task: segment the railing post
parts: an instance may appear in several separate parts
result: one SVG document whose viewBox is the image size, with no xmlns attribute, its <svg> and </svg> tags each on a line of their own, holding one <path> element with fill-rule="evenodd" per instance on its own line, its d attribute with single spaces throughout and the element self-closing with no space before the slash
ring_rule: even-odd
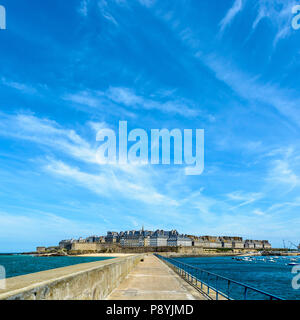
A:
<svg viewBox="0 0 300 320">
<path fill-rule="evenodd" d="M 209 295 L 209 275 L 208 273 L 207 284 L 208 291 L 207 291 Z"/>
<path fill-rule="evenodd" d="M 188 282 L 189 280 L 189 270 L 187 266 L 186 265 L 187 277 Z"/>
<path fill-rule="evenodd" d="M 216 300 L 218 300 L 218 275 L 216 278 Z"/>
<path fill-rule="evenodd" d="M 209 294 L 209 275 L 208 273 L 207 282 L 207 294 Z"/>
<path fill-rule="evenodd" d="M 200 272 L 201 284 L 201 289 L 203 289 L 203 286 L 202 277 L 203 279 L 202 275 L 202 271 Z"/>
<path fill-rule="evenodd" d="M 249 288 L 245 287 L 244 296 L 244 300 L 247 300 L 247 289 Z"/>
<path fill-rule="evenodd" d="M 230 280 L 228 280 L 228 284 L 227 293 L 228 299 L 230 296 Z"/>
</svg>

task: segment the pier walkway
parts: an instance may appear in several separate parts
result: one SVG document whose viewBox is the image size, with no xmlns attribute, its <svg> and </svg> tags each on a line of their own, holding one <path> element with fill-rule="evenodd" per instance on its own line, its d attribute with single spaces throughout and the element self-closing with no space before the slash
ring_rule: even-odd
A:
<svg viewBox="0 0 300 320">
<path fill-rule="evenodd" d="M 122 283 L 115 289 L 112 292 L 107 298 L 107 300 L 207 300 L 207 298 L 190 285 L 178 275 L 162 261 L 153 255 L 146 255 L 143 261 L 139 262 L 137 266 L 133 269 Z"/>
</svg>

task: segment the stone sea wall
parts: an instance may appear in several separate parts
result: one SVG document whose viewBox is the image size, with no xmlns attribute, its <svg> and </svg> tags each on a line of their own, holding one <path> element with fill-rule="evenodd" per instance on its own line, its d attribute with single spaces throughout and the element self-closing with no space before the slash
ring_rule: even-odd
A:
<svg viewBox="0 0 300 320">
<path fill-rule="evenodd" d="M 0 290 L 0 300 L 103 300 L 110 294 L 113 289 L 117 287 L 132 269 L 144 256 L 139 254 L 124 257 L 94 262 L 75 265 L 16 277 L 6 279 L 6 290 Z"/>
<path fill-rule="evenodd" d="M 256 249 L 234 248 L 213 248 L 191 247 L 131 247 L 122 247 L 118 245 L 114 245 L 106 246 L 105 250 L 89 250 L 85 250 L 89 247 L 79 244 L 75 244 L 77 245 L 73 247 L 78 250 L 71 250 L 67 253 L 70 255 L 78 255 L 96 252 L 100 253 L 101 252 L 119 253 L 136 254 L 141 253 L 139 254 L 146 253 L 171 253 L 175 255 L 207 255 L 211 254 L 220 253 L 220 255 L 236 253 L 246 253 L 250 250 L 254 251 Z"/>
<path fill-rule="evenodd" d="M 179 248 L 180 247 L 149 247 L 151 246 L 145 247 L 123 247 L 118 244 L 103 244 L 89 243 L 91 244 L 85 243 L 73 243 L 71 249 L 68 253 L 71 255 L 76 255 L 84 253 L 90 253 L 95 252 L 102 253 L 100 252 L 107 253 L 126 253 L 130 254 L 137 253 L 164 252 L 178 252 Z"/>
</svg>

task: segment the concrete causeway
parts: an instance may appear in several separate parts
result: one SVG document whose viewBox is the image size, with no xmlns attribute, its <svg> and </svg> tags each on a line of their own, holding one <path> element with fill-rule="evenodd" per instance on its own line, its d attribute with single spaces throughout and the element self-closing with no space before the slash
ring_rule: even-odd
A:
<svg viewBox="0 0 300 320">
<path fill-rule="evenodd" d="M 207 300 L 207 298 L 190 285 L 178 275 L 162 261 L 153 255 L 145 255 L 144 261 L 139 262 L 136 266 L 121 283 L 118 287 L 116 287 L 106 299 L 109 300 Z"/>
<path fill-rule="evenodd" d="M 125 278 L 136 265 L 139 264 L 143 255 L 138 254 L 136 255 L 128 255 L 113 259 L 92 262 L 73 265 L 65 267 L 38 272 L 15 277 L 6 279 L 6 289 L 0 290 L 0 300 L 104 300 Z"/>
</svg>

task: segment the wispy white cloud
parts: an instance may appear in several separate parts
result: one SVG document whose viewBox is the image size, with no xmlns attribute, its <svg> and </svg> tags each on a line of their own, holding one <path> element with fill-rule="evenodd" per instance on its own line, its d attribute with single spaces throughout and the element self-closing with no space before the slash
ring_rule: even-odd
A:
<svg viewBox="0 0 300 320">
<path fill-rule="evenodd" d="M 199 112 L 192 103 L 183 99 L 168 100 L 163 102 L 145 97 L 141 95 L 137 95 L 132 89 L 121 87 L 111 87 L 106 93 L 108 98 L 116 103 L 119 103 L 131 108 L 135 109 L 142 108 L 146 110 L 150 110 L 154 109 L 160 111 L 164 113 L 171 113 L 178 114 L 185 117 L 193 117 L 199 115 Z"/>
<path fill-rule="evenodd" d="M 169 95 L 166 95 L 164 91 L 161 96 L 158 93 L 158 99 L 152 98 L 138 94 L 132 89 L 124 87 L 111 87 L 105 91 L 97 91 L 87 90 L 74 93 L 65 94 L 62 99 L 73 103 L 93 108 L 101 108 L 107 110 L 107 107 L 112 105 L 121 107 L 127 113 L 132 117 L 132 112 L 142 109 L 147 110 L 156 110 L 165 113 L 179 114 L 184 117 L 194 117 L 202 114 L 191 101 L 183 98 L 172 97 L 169 91 Z"/>
<path fill-rule="evenodd" d="M 65 129 L 61 127 L 54 121 L 46 119 L 41 119 L 29 114 L 6 115 L 2 113 L 2 120 L 0 124 L 0 135 L 34 142 L 42 146 L 46 146 L 60 151 L 87 162 L 98 163 L 95 154 L 95 150 L 93 150 L 89 143 L 82 139 L 73 129 Z M 14 131 L 10 129 L 14 127 Z"/>
<path fill-rule="evenodd" d="M 62 100 L 69 102 L 73 105 L 80 108 L 82 111 L 93 114 L 99 111 L 99 112 L 104 111 L 111 114 L 118 115 L 122 114 L 124 116 L 131 118 L 137 117 L 132 108 L 127 108 L 127 109 L 122 106 L 120 106 L 108 98 L 105 92 L 94 90 L 84 90 L 73 93 L 67 93 L 62 96 Z"/>
<path fill-rule="evenodd" d="M 292 16 L 291 11 L 292 7 L 297 3 L 295 0 L 262 0 L 258 1 L 254 4 L 248 1 L 244 0 L 235 0 L 232 7 L 228 10 L 226 14 L 220 23 L 220 33 L 222 34 L 226 28 L 230 25 L 237 16 L 242 10 L 245 15 L 252 10 L 256 10 L 256 16 L 252 24 L 252 29 L 248 38 L 253 34 L 253 32 L 258 26 L 264 20 L 268 22 L 269 27 L 271 27 L 270 32 L 274 33 L 273 41 L 273 45 L 275 48 L 279 41 L 288 37 L 292 34 L 291 21 Z M 245 4 L 249 4 L 248 6 Z"/>
<path fill-rule="evenodd" d="M 144 6 L 149 7 L 153 6 L 155 4 L 156 0 L 138 0 L 140 4 Z"/>
<path fill-rule="evenodd" d="M 171 192 L 164 192 L 164 186 L 170 177 L 150 167 L 141 167 L 129 165 L 123 166 L 97 166 L 97 160 L 95 156 L 96 150 L 92 144 L 81 137 L 76 131 L 64 128 L 55 122 L 47 119 L 40 119 L 32 115 L 21 114 L 13 116 L 1 114 L 2 121 L 0 127 L 0 135 L 10 136 L 14 138 L 31 141 L 40 146 L 45 145 L 51 152 L 51 157 L 46 156 L 37 163 L 47 172 L 56 178 L 61 179 L 84 188 L 99 196 L 116 202 L 121 201 L 124 205 L 129 201 L 136 201 L 152 212 L 157 217 L 161 214 L 160 221 L 180 221 L 185 227 L 189 226 L 192 232 L 199 234 L 203 232 L 217 234 L 237 234 L 235 230 L 244 235 L 259 234 L 255 227 L 262 218 L 268 224 L 269 228 L 262 228 L 260 233 L 266 236 L 286 231 L 286 225 L 282 226 L 278 223 L 270 220 L 270 216 L 283 207 L 286 211 L 287 204 L 269 211 L 251 207 L 266 196 L 261 192 L 251 192 L 237 191 L 226 194 L 226 201 L 205 195 L 205 189 L 201 188 L 197 191 L 189 193 L 183 186 L 182 178 L 180 184 L 171 186 Z M 72 227 L 65 218 L 58 216 L 53 217 L 41 218 L 44 224 L 48 224 L 48 228 L 45 233 L 57 224 L 71 226 L 68 230 L 74 234 L 84 234 L 84 230 L 78 228 L 77 222 Z M 130 215 L 131 224 L 140 223 L 144 218 L 134 214 Z M 103 123 L 88 123 L 93 130 L 107 125 Z M 60 159 L 60 153 L 69 155 L 76 162 Z M 15 221 L 15 225 L 23 225 L 25 220 L 21 217 L 11 221 Z M 196 218 L 205 224 L 205 228 L 193 225 Z M 26 222 L 34 229 L 37 224 L 30 219 Z M 88 167 L 81 167 L 80 162 L 93 165 Z M 6 222 L 0 220 L 5 225 L 9 224 L 10 218 L 6 218 Z M 7 130 L 13 126 L 15 131 Z M 86 233 L 95 229 L 91 228 Z M 55 150 L 61 152 L 56 154 Z M 273 156 L 278 154 L 275 151 Z M 294 203 L 293 208 L 298 204 Z M 292 204 L 288 207 L 292 208 Z"/>
<path fill-rule="evenodd" d="M 291 22 L 291 11 L 292 7 L 296 4 L 296 0 L 259 0 L 254 6 L 251 2 L 251 7 L 245 5 L 246 1 L 240 0 L 235 0 L 232 7 L 228 11 L 225 16 L 220 23 L 220 32 L 222 33 L 232 22 L 235 18 L 242 10 L 245 15 L 245 10 L 249 11 L 254 9 L 257 10 L 256 17 L 252 24 L 252 29 L 251 34 L 253 33 L 252 31 L 256 29 L 260 23 L 264 20 L 268 21 L 269 24 L 275 32 L 273 42 L 273 46 L 275 47 L 279 41 L 288 37 L 292 33 Z"/>
<path fill-rule="evenodd" d="M 64 100 L 72 102 L 76 104 L 78 104 L 94 108 L 103 106 L 102 93 L 96 91 L 92 92 L 85 90 L 86 91 L 81 91 L 74 93 L 68 94 L 70 93 L 66 94 L 61 98 Z"/>
<path fill-rule="evenodd" d="M 253 212 L 254 214 L 260 216 L 264 216 L 265 214 L 262 210 L 258 209 L 255 209 Z"/>
<path fill-rule="evenodd" d="M 107 1 L 105 0 L 99 0 L 98 3 L 98 7 L 103 17 L 108 21 L 112 23 L 116 26 L 118 26 L 118 23 L 114 16 L 109 8 L 109 5 Z"/>
<path fill-rule="evenodd" d="M 296 93 L 293 93 L 292 90 L 285 89 L 276 84 L 259 82 L 259 76 L 250 75 L 238 69 L 228 61 L 222 59 L 215 55 L 209 55 L 205 56 L 198 52 L 197 56 L 214 72 L 216 77 L 228 85 L 228 86 L 242 97 L 250 101 L 263 103 L 273 107 L 292 122 L 294 122 L 300 125 L 300 113 L 298 112 L 298 108 L 300 101 Z"/>
<path fill-rule="evenodd" d="M 178 206 L 177 201 L 163 194 L 156 189 L 153 183 L 153 172 L 150 167 L 130 165 L 112 165 L 106 166 L 100 165 L 97 156 L 97 148 L 96 143 L 91 143 L 82 138 L 73 130 L 63 128 L 53 121 L 46 119 L 40 119 L 32 115 L 19 114 L 11 116 L 2 114 L 3 120 L 0 124 L 0 135 L 25 140 L 31 141 L 41 146 L 48 146 L 52 151 L 56 150 L 63 154 L 67 155 L 73 160 L 80 161 L 89 164 L 98 165 L 97 170 L 93 169 L 92 173 L 88 173 L 79 168 L 57 160 L 46 158 L 46 162 L 45 169 L 57 175 L 63 176 L 73 180 L 98 194 L 109 197 L 114 197 L 116 191 L 125 198 L 138 200 L 148 204 L 166 204 L 170 206 Z M 88 123 L 94 129 L 105 126 L 103 123 Z M 15 130 L 9 130 L 13 126 Z"/>
<path fill-rule="evenodd" d="M 165 203 L 172 206 L 176 206 L 177 204 L 176 200 L 171 199 L 155 190 L 149 183 L 149 178 L 143 169 L 130 166 L 130 168 L 122 168 L 121 166 L 107 167 L 100 170 L 98 172 L 88 173 L 82 171 L 78 168 L 69 166 L 61 161 L 57 161 L 53 160 L 45 166 L 46 170 L 53 173 L 70 179 L 76 183 L 76 182 L 95 193 L 105 197 L 114 198 L 118 195 L 118 197 L 137 200 L 150 205 L 162 205 Z"/>
<path fill-rule="evenodd" d="M 88 13 L 88 8 L 90 1 L 91 0 L 81 0 L 80 7 L 79 5 L 78 11 L 82 16 L 87 17 Z"/>
<path fill-rule="evenodd" d="M 286 193 L 290 192 L 300 185 L 300 175 L 298 174 L 299 170 L 299 160 L 297 156 L 292 148 L 284 148 L 268 154 L 270 156 L 276 156 L 278 157 L 278 153 L 282 155 L 282 156 L 278 158 L 272 159 L 270 163 L 270 169 L 266 181 L 271 184 L 272 187 L 278 186 L 282 186 L 282 190 Z"/>
<path fill-rule="evenodd" d="M 255 29 L 259 24 L 262 20 L 266 19 L 273 27 L 275 31 L 275 37 L 274 35 L 273 45 L 276 46 L 279 40 L 285 39 L 290 35 L 292 31 L 291 24 L 291 8 L 297 3 L 293 0 L 262 0 L 257 2 L 258 12 L 256 18 L 253 23 L 252 28 Z"/>
<path fill-rule="evenodd" d="M 23 83 L 18 82 L 2 77 L 0 82 L 1 84 L 19 91 L 22 93 L 27 94 L 36 94 L 38 93 L 37 89 L 30 85 Z"/>
<path fill-rule="evenodd" d="M 226 195 L 229 200 L 236 202 L 241 202 L 230 209 L 235 209 L 251 204 L 263 198 L 264 196 L 262 193 L 258 192 L 247 193 L 240 191 L 236 191 Z"/>
<path fill-rule="evenodd" d="M 125 0 L 124 1 L 120 0 L 114 0 L 110 1 L 102 0 L 93 1 L 89 0 L 81 0 L 78 10 L 79 14 L 83 16 L 84 18 L 88 17 L 90 10 L 95 10 L 95 6 L 91 7 L 92 5 L 96 4 L 96 8 L 98 9 L 101 16 L 103 18 L 111 23 L 116 26 L 118 26 L 119 25 L 117 21 L 112 12 L 110 5 L 112 3 L 121 4 L 125 2 Z"/>
<path fill-rule="evenodd" d="M 110 125 L 109 124 L 105 122 L 101 122 L 89 121 L 88 124 L 94 131 L 96 134 L 99 130 L 103 129 L 110 128 Z"/>
<path fill-rule="evenodd" d="M 270 178 L 271 180 L 286 184 L 290 186 L 290 189 L 294 189 L 299 183 L 300 182 L 299 178 L 291 168 L 288 162 L 283 160 L 275 160 L 274 163 L 274 167 L 273 167 L 271 172 L 272 178 Z"/>
<path fill-rule="evenodd" d="M 287 211 L 291 208 L 293 208 L 300 207 L 300 197 L 295 197 L 297 198 L 292 199 L 289 201 L 280 202 L 276 202 L 271 205 L 267 208 L 266 213 L 275 214 L 286 214 Z"/>
<path fill-rule="evenodd" d="M 238 13 L 242 10 L 243 6 L 243 0 L 234 0 L 233 6 L 230 8 L 220 23 L 220 32 L 223 32 L 227 26 L 229 26 Z"/>
<path fill-rule="evenodd" d="M 300 115 L 298 108 L 300 101 L 297 92 L 289 88 L 285 88 L 279 83 L 263 80 L 261 74 L 252 74 L 238 67 L 227 57 L 223 57 L 215 53 L 206 53 L 199 47 L 199 36 L 189 28 L 184 28 L 182 25 L 173 27 L 172 23 L 167 21 L 172 30 L 179 34 L 181 41 L 189 47 L 194 55 L 198 58 L 215 74 L 216 78 L 223 82 L 241 97 L 255 104 L 260 103 L 264 106 L 272 107 L 282 115 L 281 121 L 286 122 L 288 121 L 294 124 L 300 125 Z M 255 29 L 262 18 L 266 17 L 272 19 L 279 33 L 276 38 L 280 39 L 287 34 L 285 33 L 286 27 L 292 29 L 290 25 L 291 19 L 291 12 L 290 8 L 294 4 L 294 0 L 290 0 L 286 1 L 282 0 L 267 0 L 258 2 L 254 9 L 258 11 L 257 17 L 253 25 Z M 233 5 L 224 18 L 222 24 L 225 28 L 229 24 L 240 11 L 246 8 L 250 10 L 249 6 L 245 6 L 250 2 L 235 1 Z"/>
</svg>

